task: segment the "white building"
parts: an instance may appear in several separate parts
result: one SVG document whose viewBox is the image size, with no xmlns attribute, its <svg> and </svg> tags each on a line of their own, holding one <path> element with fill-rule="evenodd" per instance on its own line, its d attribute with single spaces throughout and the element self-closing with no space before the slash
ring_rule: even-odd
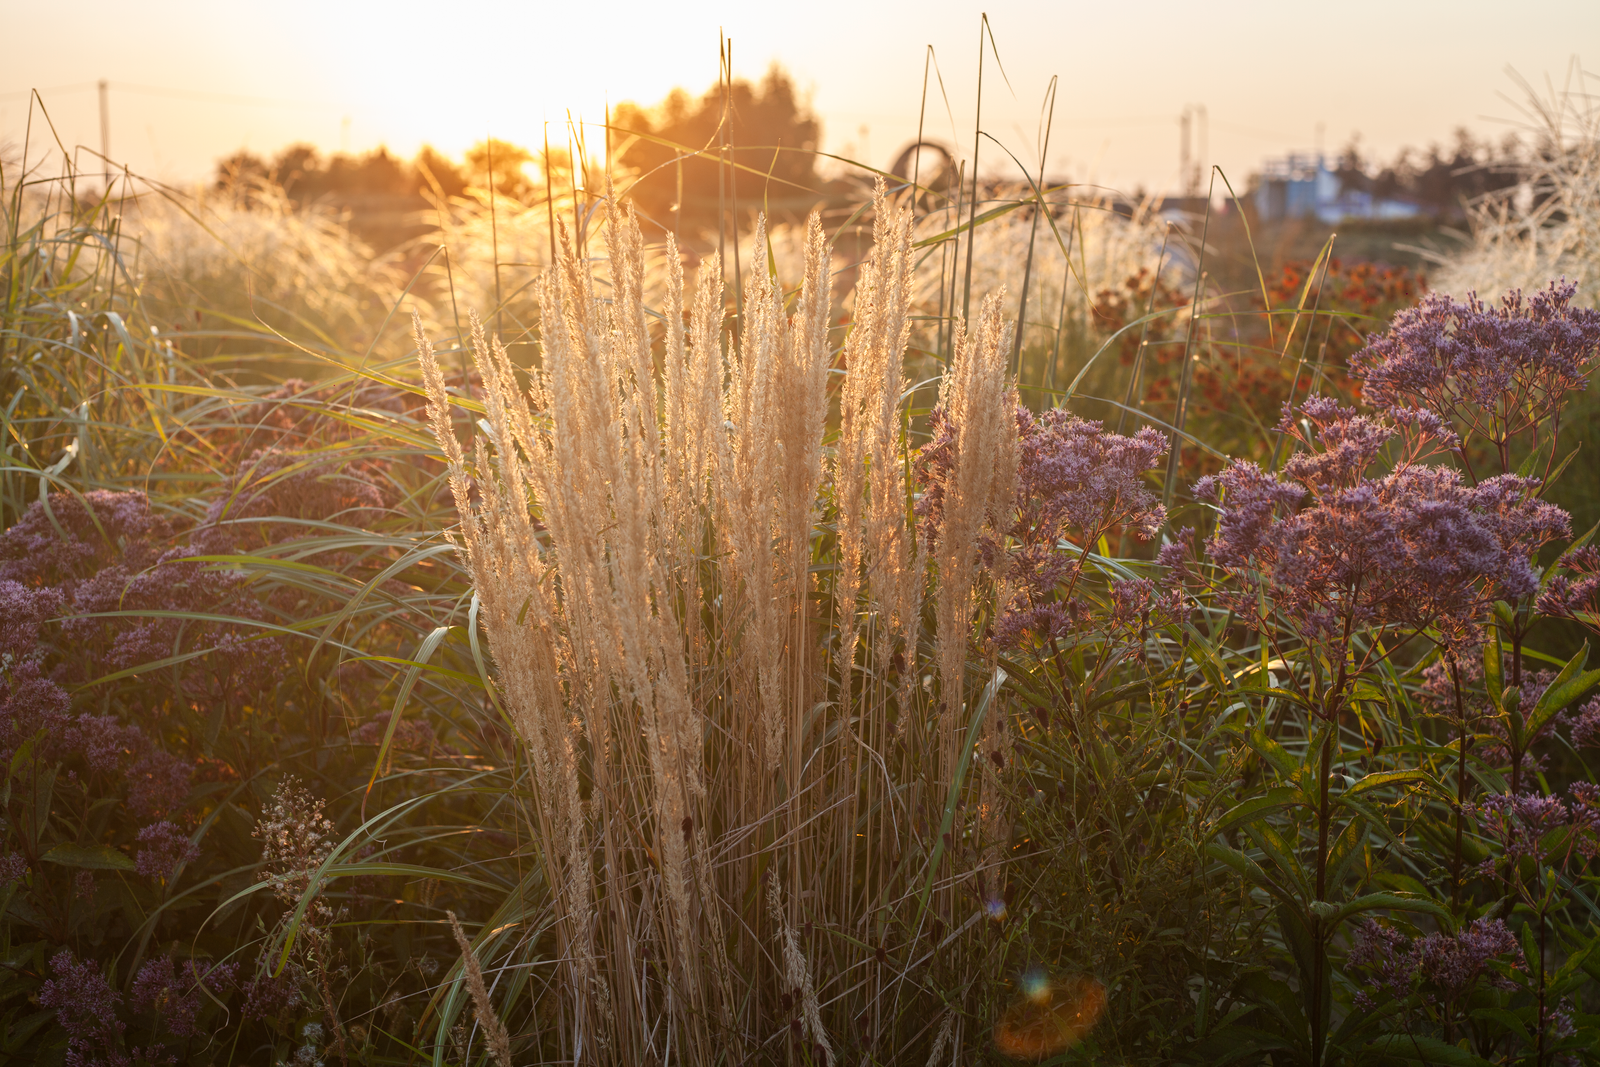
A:
<svg viewBox="0 0 1600 1067">
<path fill-rule="evenodd" d="M 1312 217 L 1333 225 L 1347 218 L 1390 219 L 1414 217 L 1420 213 L 1418 206 L 1406 201 L 1375 198 L 1365 190 L 1343 187 L 1343 182 L 1321 153 L 1292 153 L 1286 157 L 1266 160 L 1255 194 L 1256 212 L 1264 220 Z"/>
</svg>

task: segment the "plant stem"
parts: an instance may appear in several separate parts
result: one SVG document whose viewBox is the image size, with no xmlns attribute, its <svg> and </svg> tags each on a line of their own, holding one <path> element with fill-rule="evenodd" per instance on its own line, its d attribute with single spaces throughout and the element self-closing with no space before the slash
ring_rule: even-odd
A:
<svg viewBox="0 0 1600 1067">
<path fill-rule="evenodd" d="M 1459 907 L 1462 876 L 1463 854 L 1463 811 L 1467 793 L 1467 770 L 1466 765 L 1467 727 L 1461 690 L 1458 662 L 1453 652 L 1447 658 L 1454 694 L 1458 724 L 1458 746 L 1457 795 L 1454 816 L 1454 849 L 1452 873 L 1452 909 Z"/>
<path fill-rule="evenodd" d="M 1325 727 L 1328 732 L 1324 738 L 1320 758 L 1318 816 L 1318 842 L 1315 895 L 1317 901 L 1326 900 L 1327 855 L 1330 819 L 1329 790 L 1331 771 L 1332 744 L 1336 733 L 1336 715 L 1329 713 Z M 1320 1067 L 1322 1060 L 1323 1033 L 1326 1021 L 1323 1017 L 1323 967 L 1326 949 L 1319 918 L 1313 916 L 1312 932 L 1314 939 L 1311 1016 L 1312 1067 Z"/>
</svg>

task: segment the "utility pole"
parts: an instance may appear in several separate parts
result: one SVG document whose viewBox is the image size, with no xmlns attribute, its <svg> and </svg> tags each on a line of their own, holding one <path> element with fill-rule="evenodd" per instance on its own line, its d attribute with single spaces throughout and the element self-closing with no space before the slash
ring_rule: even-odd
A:
<svg viewBox="0 0 1600 1067">
<path fill-rule="evenodd" d="M 109 195 L 110 177 L 109 144 L 108 83 L 106 79 L 99 79 L 98 84 L 99 118 L 100 128 L 101 152 L 104 168 L 105 195 Z"/>
<path fill-rule="evenodd" d="M 1193 198 L 1199 195 L 1203 170 L 1208 168 L 1208 119 L 1206 107 L 1202 104 L 1185 105 L 1180 117 L 1180 181 L 1184 198 Z M 1190 149 L 1196 138 L 1198 142 L 1198 155 Z"/>
<path fill-rule="evenodd" d="M 1193 185 L 1191 179 L 1191 126 L 1192 108 L 1186 105 L 1180 116 L 1180 154 L 1179 175 L 1181 196 L 1193 196 Z"/>
</svg>

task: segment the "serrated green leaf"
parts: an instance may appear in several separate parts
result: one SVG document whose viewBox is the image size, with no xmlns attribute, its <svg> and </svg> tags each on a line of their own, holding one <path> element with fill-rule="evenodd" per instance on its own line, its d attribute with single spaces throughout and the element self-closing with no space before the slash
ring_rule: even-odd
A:
<svg viewBox="0 0 1600 1067">
<path fill-rule="evenodd" d="M 1327 885 L 1336 887 L 1342 883 L 1346 869 L 1362 853 L 1362 847 L 1366 839 L 1366 829 L 1362 820 L 1352 820 L 1330 847 L 1327 869 Z"/>
<path fill-rule="evenodd" d="M 1257 822 L 1246 824 L 1244 830 L 1272 862 L 1272 866 L 1290 880 L 1302 895 L 1309 895 L 1309 882 L 1292 844 L 1271 825 Z"/>
</svg>

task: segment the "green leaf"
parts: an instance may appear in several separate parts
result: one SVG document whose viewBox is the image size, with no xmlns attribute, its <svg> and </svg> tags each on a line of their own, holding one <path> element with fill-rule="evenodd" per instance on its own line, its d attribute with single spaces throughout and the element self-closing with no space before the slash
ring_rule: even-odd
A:
<svg viewBox="0 0 1600 1067">
<path fill-rule="evenodd" d="M 1587 641 L 1563 668 L 1556 678 L 1540 697 L 1527 717 L 1526 733 L 1531 740 L 1554 715 L 1584 695 L 1600 681 L 1600 670 L 1584 671 L 1589 649 Z"/>
<path fill-rule="evenodd" d="M 1274 868 L 1290 879 L 1303 896 L 1309 896 L 1309 881 L 1297 855 L 1295 846 L 1272 826 L 1265 823 L 1248 823 L 1244 830 L 1272 862 Z"/>
<path fill-rule="evenodd" d="M 924 883 L 920 893 L 917 920 L 919 924 L 932 892 L 934 882 L 944 851 L 944 838 L 952 832 L 957 804 L 982 727 L 995 697 L 1009 676 L 1003 669 L 997 667 L 974 707 L 963 747 L 948 791 L 938 837 L 935 841 L 927 866 Z"/>
<path fill-rule="evenodd" d="M 1268 736 L 1260 727 L 1255 727 L 1246 736 L 1247 742 L 1258 753 L 1285 779 L 1291 779 L 1299 769 L 1299 762 L 1282 746 Z"/>
<path fill-rule="evenodd" d="M 402 715 L 405 703 L 411 692 L 421 671 L 450 630 L 450 626 L 437 626 L 420 643 L 413 665 L 407 671 L 397 696 L 378 750 L 374 765 L 366 790 L 369 795 L 374 784 L 385 766 L 387 756 Z"/>
<path fill-rule="evenodd" d="M 1278 899 L 1298 906 L 1298 898 L 1288 889 L 1282 886 L 1266 873 L 1260 865 L 1243 852 L 1217 843 L 1206 845 L 1205 851 L 1209 857 L 1224 864 L 1248 881 L 1265 890 Z"/>
<path fill-rule="evenodd" d="M 135 862 L 121 852 L 107 845 L 82 845 L 64 842 L 53 847 L 41 857 L 44 861 L 75 868 L 95 870 L 114 870 L 135 871 Z"/>
<path fill-rule="evenodd" d="M 1525 964 L 1527 968 L 1537 970 L 1536 961 L 1543 959 L 1535 929 L 1535 922 L 1525 922 L 1522 926 L 1520 932 Z M 1522 977 L 1526 972 L 1520 971 L 1514 973 L 1518 977 Z M 1526 980 L 1531 984 L 1531 978 Z"/>
<path fill-rule="evenodd" d="M 1324 952 L 1319 963 L 1317 948 L 1320 938 L 1299 908 L 1280 903 L 1274 910 L 1280 931 L 1300 973 L 1302 991 L 1307 991 L 1320 984 L 1322 1017 L 1326 1020 L 1331 1002 L 1331 962 Z M 1320 969 L 1320 983 L 1317 977 Z"/>
<path fill-rule="evenodd" d="M 1487 639 L 1484 645 L 1484 680 L 1489 697 L 1496 708 L 1501 708 L 1504 691 L 1503 656 L 1498 625 L 1492 622 L 1485 626 Z"/>
<path fill-rule="evenodd" d="M 1385 1055 L 1448 1067 L 1490 1067 L 1490 1063 L 1468 1051 L 1428 1035 L 1392 1033 L 1381 1036 L 1367 1045 L 1367 1049 Z"/>
<path fill-rule="evenodd" d="M 1330 850 L 1327 868 L 1327 885 L 1335 887 L 1340 885 L 1349 866 L 1355 859 L 1363 854 L 1362 846 L 1365 842 L 1367 833 L 1364 820 L 1357 819 L 1350 822 L 1345 830 L 1334 842 Z"/>
<path fill-rule="evenodd" d="M 1525 1023 L 1514 1014 L 1504 1009 L 1493 1007 L 1481 1007 L 1471 1011 L 1471 1018 L 1478 1020 L 1495 1022 L 1525 1042 L 1532 1043 L 1532 1038 Z"/>
<path fill-rule="evenodd" d="M 1211 836 L 1219 836 L 1240 825 L 1262 817 L 1271 812 L 1296 803 L 1309 803 L 1303 791 L 1294 787 L 1284 786 L 1271 789 L 1264 795 L 1244 801 L 1223 814 L 1209 831 Z"/>
<path fill-rule="evenodd" d="M 1424 782 L 1438 788 L 1438 783 L 1423 770 L 1400 770 L 1370 773 L 1366 775 L 1345 791 L 1344 796 L 1353 797 L 1383 786 L 1413 782 Z"/>
<path fill-rule="evenodd" d="M 1365 895 L 1348 901 L 1339 908 L 1333 919 L 1334 924 L 1340 923 L 1352 915 L 1365 911 L 1382 909 L 1389 910 L 1427 913 L 1447 923 L 1450 916 L 1445 909 L 1430 899 L 1414 897 L 1407 894 L 1381 892 Z"/>
</svg>

